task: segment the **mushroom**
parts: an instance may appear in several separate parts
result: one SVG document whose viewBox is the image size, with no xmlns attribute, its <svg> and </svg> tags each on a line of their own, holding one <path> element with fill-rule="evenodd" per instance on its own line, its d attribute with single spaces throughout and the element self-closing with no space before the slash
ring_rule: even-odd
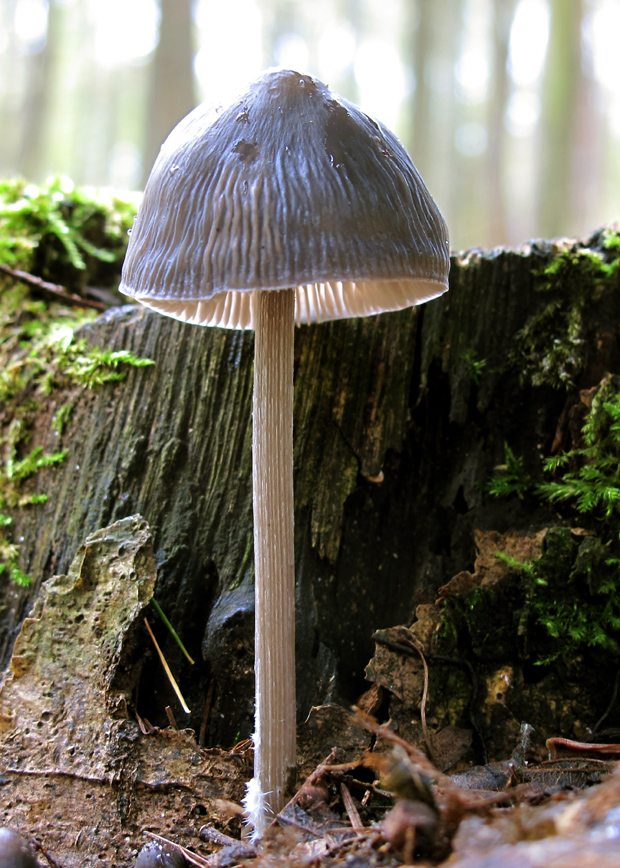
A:
<svg viewBox="0 0 620 868">
<path fill-rule="evenodd" d="M 448 288 L 449 251 L 446 225 L 405 149 L 388 129 L 314 78 L 291 70 L 270 70 L 252 84 L 244 95 L 220 113 L 201 105 L 180 122 L 163 145 L 150 176 L 128 246 L 120 290 L 153 309 L 188 323 L 255 330 L 253 429 L 253 476 L 256 634 L 255 641 L 256 703 L 254 777 L 246 801 L 257 836 L 265 829 L 267 815 L 282 808 L 288 780 L 296 765 L 294 635 L 293 453 L 293 326 L 402 309 L 438 296 Z"/>
</svg>

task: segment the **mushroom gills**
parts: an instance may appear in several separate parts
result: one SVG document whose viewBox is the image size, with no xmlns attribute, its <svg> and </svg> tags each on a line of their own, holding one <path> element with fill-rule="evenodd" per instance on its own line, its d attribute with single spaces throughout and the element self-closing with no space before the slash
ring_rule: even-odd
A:
<svg viewBox="0 0 620 868">
<path fill-rule="evenodd" d="M 326 322 L 335 319 L 342 319 L 372 315 L 380 312 L 401 310 L 435 298 L 445 292 L 444 281 L 425 279 L 399 279 L 401 280 L 332 281 L 296 286 L 295 291 L 295 321 L 297 325 Z M 243 330 L 255 328 L 257 290 L 219 292 L 208 299 L 181 299 L 169 300 L 150 297 L 137 297 L 141 303 L 158 312 L 181 321 L 193 324 Z"/>
</svg>

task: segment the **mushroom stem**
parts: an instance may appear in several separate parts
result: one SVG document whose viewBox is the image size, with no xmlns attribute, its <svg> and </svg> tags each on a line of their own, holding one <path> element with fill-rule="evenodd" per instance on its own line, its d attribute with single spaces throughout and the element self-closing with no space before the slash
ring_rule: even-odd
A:
<svg viewBox="0 0 620 868">
<path fill-rule="evenodd" d="M 258 292 L 255 343 L 253 415 L 253 475 L 255 586 L 255 668 L 256 688 L 254 777 L 259 803 L 251 818 L 256 834 L 261 835 L 267 822 L 266 814 L 276 813 L 283 807 L 288 779 L 296 764 L 295 637 L 295 583 L 293 503 L 293 449 L 294 289 L 278 291 Z"/>
</svg>

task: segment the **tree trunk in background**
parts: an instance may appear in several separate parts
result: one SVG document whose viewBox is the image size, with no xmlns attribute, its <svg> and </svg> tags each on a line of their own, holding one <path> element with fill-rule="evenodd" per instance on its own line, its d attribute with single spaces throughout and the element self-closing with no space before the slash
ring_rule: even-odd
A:
<svg viewBox="0 0 620 868">
<path fill-rule="evenodd" d="M 488 126 L 489 130 L 486 183 L 487 203 L 485 210 L 489 224 L 485 234 L 494 244 L 501 245 L 507 242 L 508 233 L 506 204 L 507 198 L 505 168 L 506 146 L 506 129 L 504 121 L 510 88 L 509 76 L 507 67 L 511 27 L 516 7 L 516 0 L 495 0 L 493 5 L 494 31 L 493 49 L 491 67 L 491 89 Z"/>
<path fill-rule="evenodd" d="M 450 293 L 416 310 L 300 328 L 296 331 L 295 438 L 298 712 L 303 720 L 311 705 L 339 697 L 348 704 L 364 689 L 364 667 L 372 655 L 374 629 L 410 621 L 417 604 L 435 601 L 437 589 L 458 573 L 472 568 L 475 555 L 474 530 L 529 527 L 535 519 L 524 502 L 489 500 L 480 489 L 503 459 L 505 441 L 520 455 L 549 454 L 566 392 L 524 386 L 508 352 L 521 328 L 546 304 L 546 295 L 534 291 L 534 274 L 550 259 L 552 247 L 543 245 L 522 251 L 470 255 L 453 262 Z M 29 447 L 68 448 L 66 462 L 43 470 L 31 481 L 35 490 L 50 493 L 49 502 L 14 514 L 13 539 L 22 541 L 23 568 L 38 579 L 28 590 L 2 585 L 5 618 L 2 651 L 5 666 L 16 631 L 45 577 L 64 572 L 87 534 L 139 512 L 151 525 L 158 571 L 157 597 L 199 665 L 191 669 L 168 636 L 160 637 L 193 714 L 184 723 L 199 731 L 208 684 L 216 680 L 207 744 L 230 744 L 251 732 L 253 717 L 253 583 L 250 424 L 252 384 L 253 334 L 184 325 L 140 308 L 113 309 L 82 331 L 90 343 L 155 359 L 155 366 L 133 370 L 124 382 L 74 394 L 56 393 L 43 400 Z M 160 674 L 158 661 L 146 662 L 136 708 L 153 723 L 166 726 L 164 708 L 175 700 Z M 55 412 L 70 400 L 76 404 L 60 443 L 49 424 Z M 596 384 L 601 364 L 595 357 L 580 387 Z M 472 374 L 472 359 L 485 364 Z"/>
<path fill-rule="evenodd" d="M 146 131 L 146 145 L 143 172 L 143 185 L 145 184 L 161 145 L 173 128 L 197 103 L 194 80 L 193 63 L 194 58 L 192 8 L 192 0 L 160 0 L 161 13 L 158 42 L 152 66 L 152 75 Z"/>
<path fill-rule="evenodd" d="M 450 225 L 454 228 L 454 218 L 457 213 L 456 206 L 462 181 L 458 174 L 453 145 L 459 113 L 454 89 L 454 64 L 459 55 L 462 13 L 462 3 L 458 0 L 439 0 L 432 4 L 423 1 L 417 5 L 417 16 L 412 9 L 408 12 L 402 51 L 405 61 L 409 61 L 415 75 L 416 87 L 413 96 L 404 104 L 409 116 L 409 135 L 403 136 L 411 152 L 415 164 Z"/>
<path fill-rule="evenodd" d="M 575 131 L 570 180 L 571 192 L 576 229 L 579 234 L 585 234 L 602 219 L 598 216 L 605 207 L 605 190 L 609 188 L 610 172 L 614 171 L 611 165 L 606 166 L 604 99 L 599 91 L 595 75 L 593 51 L 583 53 L 581 74 L 579 79 L 575 96 Z M 583 22 L 588 11 L 583 1 L 579 7 Z M 611 215 L 616 211 L 616 202 L 608 209 Z"/>
<path fill-rule="evenodd" d="M 582 77 L 581 33 L 582 29 L 581 0 L 551 0 L 551 12 L 550 33 L 544 76 L 542 102 L 541 147 L 542 159 L 540 171 L 538 233 L 543 236 L 552 237 L 565 234 L 567 224 L 572 222 L 576 204 L 573 199 L 571 179 L 573 174 L 574 147 L 577 135 L 577 103 Z"/>
<path fill-rule="evenodd" d="M 48 6 L 47 36 L 42 50 L 28 57 L 27 65 L 28 73 L 25 101 L 22 110 L 22 116 L 19 170 L 24 177 L 38 181 L 43 180 L 46 174 L 46 136 L 51 105 L 51 98 L 54 88 L 54 75 L 56 71 L 60 13 L 57 4 L 51 2 Z"/>
<path fill-rule="evenodd" d="M 431 32 L 430 4 L 418 2 L 408 6 L 402 37 L 401 51 L 405 62 L 409 64 L 415 83 L 415 88 L 406 100 L 403 107 L 404 120 L 403 125 L 404 132 L 403 139 L 411 153 L 415 163 L 421 174 L 426 178 L 426 170 L 432 163 L 429 131 L 431 116 L 431 95 L 426 82 L 425 71 L 432 49 L 430 40 Z"/>
</svg>

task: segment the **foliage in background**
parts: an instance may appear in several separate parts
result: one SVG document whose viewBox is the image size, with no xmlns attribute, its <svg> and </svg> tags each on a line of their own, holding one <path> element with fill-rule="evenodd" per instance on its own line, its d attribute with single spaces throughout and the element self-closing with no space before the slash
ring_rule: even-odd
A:
<svg viewBox="0 0 620 868">
<path fill-rule="evenodd" d="M 18 566 L 18 546 L 8 540 L 5 534 L 13 519 L 4 510 L 30 507 L 48 500 L 48 494 L 28 492 L 26 484 L 42 469 L 65 459 L 65 449 L 46 454 L 41 447 L 27 448 L 32 420 L 41 401 L 55 391 L 64 390 L 63 399 L 52 423 L 59 441 L 74 404 L 73 390 L 93 387 L 124 379 L 132 367 L 153 364 L 150 360 L 137 358 L 127 350 L 113 351 L 89 346 L 75 334 L 78 328 L 95 317 L 93 311 L 39 298 L 28 288 L 2 275 L 0 279 L 0 426 L 0 444 L 5 452 L 0 472 L 0 574 L 8 574 L 16 583 L 27 584 L 30 578 Z M 72 291 L 86 285 L 115 287 L 127 242 L 127 233 L 135 216 L 136 204 L 74 188 L 70 181 L 58 178 L 38 187 L 19 180 L 0 181 L 0 263 L 24 270 L 50 281 L 61 282 Z"/>
</svg>

